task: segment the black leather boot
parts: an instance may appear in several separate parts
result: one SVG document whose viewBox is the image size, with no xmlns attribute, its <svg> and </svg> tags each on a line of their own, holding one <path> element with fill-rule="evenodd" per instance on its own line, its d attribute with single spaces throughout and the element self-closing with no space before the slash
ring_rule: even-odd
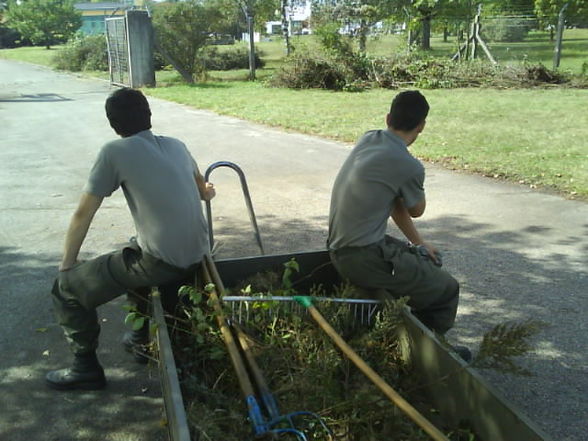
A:
<svg viewBox="0 0 588 441">
<path fill-rule="evenodd" d="M 473 357 L 471 352 L 469 348 L 465 346 L 464 346 L 457 345 L 452 347 L 452 348 L 456 354 L 457 353 L 466 363 L 470 363 L 471 362 Z"/>
<path fill-rule="evenodd" d="M 106 385 L 106 381 L 103 369 L 98 360 L 95 353 L 91 353 L 75 355 L 73 366 L 69 368 L 52 371 L 46 374 L 46 382 L 49 387 L 58 390 L 71 390 L 75 389 L 90 390 L 96 390 L 103 389 Z"/>
<path fill-rule="evenodd" d="M 123 345 L 126 351 L 133 354 L 134 359 L 137 363 L 144 364 L 148 363 L 150 357 L 149 344 L 149 324 L 147 319 L 142 328 L 138 330 L 130 331 L 125 333 L 122 340 Z"/>
</svg>

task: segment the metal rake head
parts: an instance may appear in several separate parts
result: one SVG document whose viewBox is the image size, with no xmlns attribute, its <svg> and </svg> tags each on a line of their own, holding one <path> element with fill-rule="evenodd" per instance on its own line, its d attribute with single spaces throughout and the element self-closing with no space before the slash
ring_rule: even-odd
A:
<svg viewBox="0 0 588 441">
<path fill-rule="evenodd" d="M 280 311 L 284 311 L 301 315 L 307 314 L 307 310 L 296 301 L 294 297 L 290 296 L 225 296 L 221 299 L 229 308 L 231 320 L 240 324 L 249 322 L 254 312 L 263 311 L 269 318 Z M 318 305 L 338 305 L 348 308 L 350 317 L 353 321 L 353 325 L 362 326 L 370 326 L 381 304 L 380 300 L 364 299 L 319 297 L 313 297 L 312 300 Z"/>
</svg>

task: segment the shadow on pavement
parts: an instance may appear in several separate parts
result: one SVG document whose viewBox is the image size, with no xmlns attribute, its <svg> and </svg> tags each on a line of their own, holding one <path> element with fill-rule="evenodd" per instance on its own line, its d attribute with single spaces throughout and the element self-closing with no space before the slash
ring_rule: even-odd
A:
<svg viewBox="0 0 588 441">
<path fill-rule="evenodd" d="M 507 395 L 512 391 L 518 406 L 551 435 L 564 431 L 573 437 L 575 428 L 554 427 L 548 396 L 559 403 L 559 411 L 578 415 L 587 406 L 585 394 L 586 376 L 585 366 L 586 344 L 575 337 L 583 334 L 586 278 L 578 268 L 586 268 L 585 255 L 554 252 L 532 256 L 528 247 L 549 237 L 549 228 L 531 227 L 523 231 L 497 232 L 489 225 L 472 222 L 465 217 L 450 216 L 419 223 L 422 235 L 443 250 L 445 267 L 462 283 L 462 298 L 457 325 L 450 336 L 475 348 L 483 333 L 499 323 L 532 319 L 546 322 L 546 327 L 531 341 L 537 349 L 520 360 L 522 367 L 541 372 L 541 377 L 517 377 L 484 371 L 484 375 Z M 85 440 L 134 439 L 155 439 L 163 433 L 159 422 L 162 409 L 156 372 L 134 364 L 120 346 L 119 340 L 124 330 L 121 298 L 99 309 L 104 324 L 99 353 L 110 382 L 106 391 L 62 393 L 47 390 L 42 382 L 44 372 L 69 362 L 69 354 L 60 329 L 54 322 L 48 292 L 55 273 L 56 255 L 25 255 L 8 248 L 0 248 L 3 320 L 0 340 L 3 356 L 0 362 L 0 381 L 3 393 L 0 415 L 0 438 L 15 440 Z M 327 220 L 325 216 L 301 220 L 286 220 L 266 215 L 257 218 L 266 255 L 324 249 Z M 217 257 L 226 258 L 259 255 L 252 228 L 246 221 L 227 219 L 215 223 L 215 238 L 223 244 Z M 570 236 L 563 241 L 567 244 L 583 243 L 587 238 Z M 146 430 L 156 435 L 141 438 Z M 563 315 L 567 320 L 556 320 Z"/>
</svg>

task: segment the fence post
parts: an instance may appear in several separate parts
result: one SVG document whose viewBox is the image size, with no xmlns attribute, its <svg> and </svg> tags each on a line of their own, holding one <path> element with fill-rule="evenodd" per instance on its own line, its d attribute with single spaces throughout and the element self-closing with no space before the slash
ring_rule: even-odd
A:
<svg viewBox="0 0 588 441">
<path fill-rule="evenodd" d="M 559 13 L 558 17 L 558 21 L 556 33 L 556 41 L 554 51 L 553 66 L 553 70 L 555 70 L 559 67 L 560 63 L 562 46 L 563 33 L 565 21 L 565 17 L 564 13 L 568 6 L 567 2 L 562 8 Z"/>
</svg>

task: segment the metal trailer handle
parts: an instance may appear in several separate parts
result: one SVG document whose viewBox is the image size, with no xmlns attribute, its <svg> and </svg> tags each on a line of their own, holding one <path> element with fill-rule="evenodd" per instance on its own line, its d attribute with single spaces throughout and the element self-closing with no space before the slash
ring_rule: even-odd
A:
<svg viewBox="0 0 588 441">
<path fill-rule="evenodd" d="M 253 208 L 249 191 L 245 176 L 240 167 L 234 163 L 227 161 L 219 161 L 210 165 L 207 169 L 204 176 L 205 181 L 209 182 L 209 176 L 214 169 L 221 167 L 227 167 L 233 169 L 238 174 L 247 207 L 250 220 L 253 227 L 257 243 L 263 256 L 265 254 L 262 243 L 255 215 Z M 206 212 L 208 224 L 210 248 L 212 252 L 214 242 L 213 235 L 211 201 L 206 201 Z"/>
</svg>

